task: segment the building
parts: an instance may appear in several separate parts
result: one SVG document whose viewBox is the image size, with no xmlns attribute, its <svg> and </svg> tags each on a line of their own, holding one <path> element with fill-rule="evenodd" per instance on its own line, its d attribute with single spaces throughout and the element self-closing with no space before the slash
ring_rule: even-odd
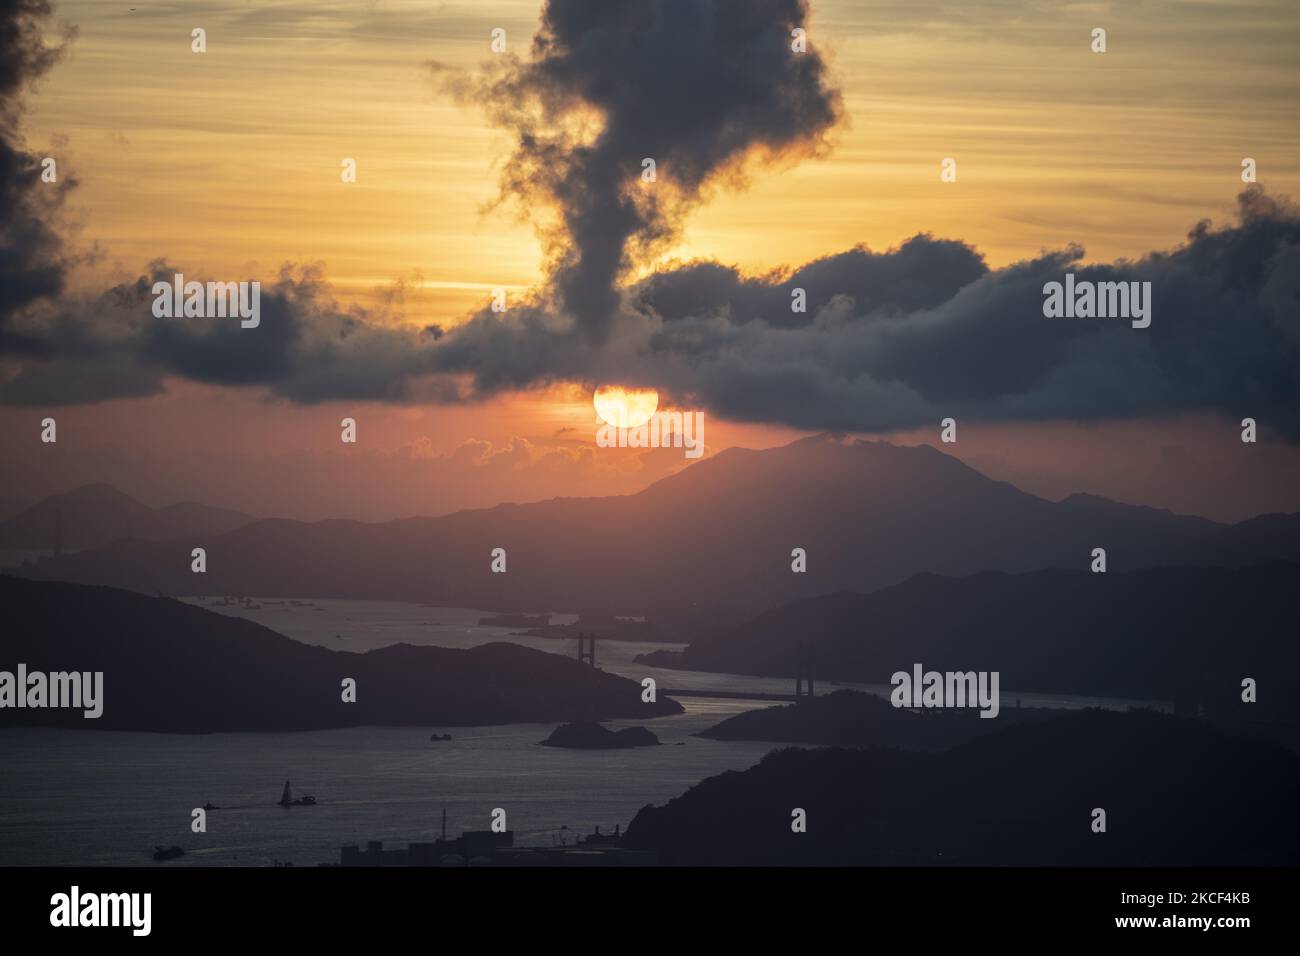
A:
<svg viewBox="0 0 1300 956">
<path fill-rule="evenodd" d="M 381 841 L 369 841 L 364 850 L 355 845 L 341 847 L 341 865 L 345 867 L 402 866 L 424 867 L 449 866 L 557 866 L 565 867 L 652 866 L 658 861 L 655 852 L 623 847 L 617 835 L 593 835 L 572 846 L 538 847 L 513 847 L 513 832 L 467 831 L 455 840 L 439 839 L 432 842 L 411 843 L 404 849 L 385 850 Z"/>
<path fill-rule="evenodd" d="M 409 843 L 406 849 L 385 850 L 381 841 L 369 841 L 363 851 L 356 844 L 341 847 L 341 865 L 347 867 L 465 865 L 469 862 L 490 860 L 497 849 L 513 847 L 513 830 L 500 833 L 489 831 L 467 831 L 454 841 L 442 838 L 432 842 Z"/>
</svg>

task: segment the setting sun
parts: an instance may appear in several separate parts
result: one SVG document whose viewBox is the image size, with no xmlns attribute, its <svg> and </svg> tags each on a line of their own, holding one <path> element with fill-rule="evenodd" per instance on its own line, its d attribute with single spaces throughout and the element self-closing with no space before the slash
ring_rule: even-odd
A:
<svg viewBox="0 0 1300 956">
<path fill-rule="evenodd" d="M 656 390 L 647 388 L 626 388 L 614 385 L 605 385 L 597 388 L 593 397 L 593 403 L 597 414 L 605 423 L 618 428 L 638 428 L 647 423 L 658 408 L 658 395 Z"/>
</svg>

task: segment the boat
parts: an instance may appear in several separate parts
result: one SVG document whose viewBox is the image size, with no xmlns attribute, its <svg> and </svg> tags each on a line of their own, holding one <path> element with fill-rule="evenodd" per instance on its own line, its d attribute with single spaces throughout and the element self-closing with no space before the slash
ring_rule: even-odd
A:
<svg viewBox="0 0 1300 956">
<path fill-rule="evenodd" d="M 290 781 L 286 780 L 280 801 L 277 804 L 282 807 L 299 806 L 311 806 L 316 805 L 316 797 L 309 795 L 305 795 L 297 799 L 293 799 L 291 788 Z"/>
<path fill-rule="evenodd" d="M 209 801 L 204 804 L 203 810 L 206 812 L 209 811 L 213 811 L 219 809 L 218 807 Z"/>
<path fill-rule="evenodd" d="M 430 736 L 430 741 L 436 742 L 449 741 L 452 739 L 451 734 L 446 734 L 440 735 L 435 733 Z"/>
<path fill-rule="evenodd" d="M 153 855 L 154 861 L 165 861 L 179 857 L 184 854 L 184 850 L 178 846 L 174 845 L 168 848 L 164 848 L 160 846 L 156 846 Z"/>
</svg>

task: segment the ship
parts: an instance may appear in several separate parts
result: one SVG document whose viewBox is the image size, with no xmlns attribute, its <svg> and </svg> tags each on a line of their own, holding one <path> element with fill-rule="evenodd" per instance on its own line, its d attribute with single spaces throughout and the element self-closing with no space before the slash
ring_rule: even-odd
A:
<svg viewBox="0 0 1300 956">
<path fill-rule="evenodd" d="M 184 854 L 184 850 L 178 846 L 174 845 L 168 848 L 164 848 L 160 846 L 156 846 L 153 855 L 154 861 L 165 861 L 179 857 Z"/>
<path fill-rule="evenodd" d="M 277 804 L 282 807 L 299 806 L 311 806 L 316 804 L 315 796 L 305 795 L 297 799 L 293 799 L 291 788 L 290 781 L 286 780 L 280 801 Z"/>
</svg>

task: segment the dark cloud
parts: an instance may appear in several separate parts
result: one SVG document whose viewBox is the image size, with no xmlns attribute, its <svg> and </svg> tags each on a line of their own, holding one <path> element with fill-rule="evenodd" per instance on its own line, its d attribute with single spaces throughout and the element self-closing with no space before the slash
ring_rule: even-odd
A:
<svg viewBox="0 0 1300 956">
<path fill-rule="evenodd" d="M 172 375 L 228 386 L 258 386 L 299 403 L 341 399 L 454 402 L 561 381 L 653 386 L 681 404 L 737 420 L 860 431 L 885 431 L 932 424 L 949 415 L 965 421 L 1098 420 L 1209 412 L 1232 419 L 1248 416 L 1300 443 L 1300 212 L 1254 186 L 1241 193 L 1236 223 L 1218 229 L 1201 222 L 1178 249 L 1107 264 L 1084 264 L 1084 250 L 1073 246 L 993 271 L 971 245 L 921 234 L 883 253 L 861 247 L 764 276 L 745 276 L 723 263 L 699 262 L 668 268 L 631 286 L 619 284 L 629 263 L 675 231 L 681 215 L 714 181 L 754 154 L 796 154 L 815 146 L 838 110 L 817 55 L 789 52 L 789 30 L 806 20 L 802 1 L 549 3 L 529 58 L 509 61 L 479 92 L 496 117 L 518 135 L 505 177 L 506 193 L 553 203 L 560 212 L 551 283 L 503 315 L 484 310 L 456 327 L 409 328 L 390 313 L 340 304 L 317 269 L 287 269 L 262 288 L 260 327 L 244 330 L 237 319 L 153 318 L 151 284 L 183 269 L 158 261 L 140 278 L 84 300 L 60 293 L 67 262 L 53 224 L 61 193 L 39 187 L 33 159 L 16 144 L 22 93 L 58 55 L 39 40 L 44 3 L 2 1 L 0 107 L 13 119 L 0 141 L 0 280 L 0 402 L 58 404 L 152 394 Z M 1072 270 L 1081 280 L 1151 282 L 1152 321 L 1144 330 L 1117 319 L 1050 319 L 1043 316 L 1043 286 Z M 661 180 L 650 189 L 639 188 L 640 158 L 657 158 Z M 807 312 L 791 311 L 791 291 L 806 291 Z M 592 134 L 579 128 L 587 112 L 599 120 Z"/>
<path fill-rule="evenodd" d="M 813 151 L 839 116 L 839 95 L 828 83 L 826 65 L 812 46 L 800 54 L 792 51 L 792 30 L 807 26 L 807 0 L 665 0 L 656 4 L 637 0 L 549 0 L 528 59 L 505 58 L 492 77 L 480 81 L 453 79 L 450 85 L 466 99 L 486 108 L 493 121 L 515 133 L 516 145 L 502 176 L 503 195 L 519 199 L 528 210 L 540 205 L 557 209 L 561 227 L 551 235 L 551 289 L 561 310 L 591 343 L 603 343 L 620 305 L 619 279 L 634 260 L 676 234 L 683 215 L 720 174 L 735 174 L 749 157 L 782 158 Z M 641 183 L 642 163 L 647 157 L 656 161 L 656 183 Z"/>
<path fill-rule="evenodd" d="M 999 418 L 1110 418 L 1212 410 L 1234 417 L 1253 416 L 1279 427 L 1293 440 L 1300 439 L 1300 278 L 1297 268 L 1300 216 L 1296 209 L 1252 187 L 1239 197 L 1239 224 L 1219 231 L 1199 223 L 1183 246 L 1171 253 L 1154 253 L 1133 262 L 1080 266 L 1081 249 L 1052 254 L 1002 270 L 968 286 L 943 305 L 919 314 L 873 341 L 862 368 L 876 378 L 893 377 L 937 408 L 953 403 L 975 415 Z M 1108 319 L 1047 319 L 1042 315 L 1043 284 L 1061 279 L 1068 270 L 1081 280 L 1151 282 L 1152 326 L 1134 330 L 1127 321 Z"/>
<path fill-rule="evenodd" d="M 0 0 L 0 105 L 0 109 L 18 109 L 17 95 L 52 67 L 62 53 L 60 49 L 47 46 L 44 41 L 43 32 L 52 11 L 51 4 L 45 0 Z"/>
<path fill-rule="evenodd" d="M 341 399 L 400 401 L 415 399 L 414 383 L 438 371 L 431 345 L 439 335 L 384 323 L 384 316 L 338 303 L 317 267 L 284 268 L 276 281 L 261 285 L 259 324 L 255 329 L 242 328 L 238 317 L 160 318 L 153 316 L 154 282 L 170 283 L 179 269 L 162 260 L 152 263 L 148 275 L 112 288 L 91 302 L 63 302 L 64 310 L 49 320 L 18 324 L 28 355 L 53 360 L 32 362 L 0 387 L 0 400 L 13 404 L 58 404 L 146 395 L 162 390 L 167 375 L 220 386 L 265 386 L 276 394 L 303 403 Z M 455 392 L 434 389 L 436 399 L 453 400 Z M 207 277 L 186 274 L 186 280 L 206 281 Z"/>
<path fill-rule="evenodd" d="M 919 234 L 889 253 L 874 253 L 864 247 L 816 260 L 784 276 L 743 278 L 736 269 L 711 262 L 698 262 L 657 273 L 639 285 L 632 300 L 635 306 L 652 311 L 667 322 L 727 310 L 740 321 L 758 319 L 777 327 L 794 327 L 811 324 L 818 313 L 838 295 L 859 315 L 904 314 L 939 305 L 988 270 L 980 254 L 962 243 Z M 804 312 L 792 311 L 793 292 L 801 288 L 806 298 Z"/>
<path fill-rule="evenodd" d="M 472 372 L 481 393 L 559 377 L 653 385 L 682 401 L 737 420 L 781 423 L 799 427 L 875 431 L 935 424 L 945 416 L 988 421 L 1131 418 L 1208 411 L 1232 418 L 1251 416 L 1300 442 L 1300 212 L 1252 186 L 1239 196 L 1238 223 L 1218 230 L 1202 222 L 1176 250 L 1109 264 L 1083 264 L 1084 249 L 1074 246 L 991 272 L 973 248 L 920 236 L 885 254 L 859 249 L 813 262 L 786 275 L 749 279 L 717 263 L 697 263 L 659 273 L 626 292 L 611 340 L 601 349 L 581 349 L 570 337 L 545 332 L 540 314 L 513 325 L 485 312 L 448 335 L 445 369 Z M 1081 280 L 1151 282 L 1151 327 L 1134 330 L 1127 320 L 1043 317 L 1043 286 L 1070 271 Z M 808 288 L 809 313 L 791 314 L 789 289 L 802 284 Z"/>
<path fill-rule="evenodd" d="M 375 313 L 339 304 L 316 270 L 289 270 L 263 288 L 261 327 L 246 331 L 236 319 L 154 319 L 151 282 L 171 277 L 173 267 L 157 262 L 149 274 L 45 321 L 12 324 L 32 362 L 0 388 L 0 401 L 29 403 L 79 402 L 157 391 L 168 374 L 233 386 L 259 385 L 292 400 L 460 401 L 562 381 L 656 386 L 676 401 L 736 420 L 787 424 L 803 428 L 883 431 L 933 424 L 950 415 L 967 421 L 1098 420 L 1210 411 L 1233 419 L 1249 416 L 1300 442 L 1300 213 L 1252 186 L 1239 199 L 1239 222 L 1221 229 L 1199 224 L 1180 248 L 1133 261 L 1084 265 L 1082 248 L 1072 247 L 991 272 L 969 246 L 919 236 L 888 252 L 857 249 L 769 277 L 747 277 L 714 262 L 671 268 L 623 291 L 607 341 L 596 345 L 541 302 L 526 303 L 499 314 L 486 310 L 444 333 L 403 327 Z M 1082 280 L 1151 282 L 1151 327 L 1135 330 L 1127 320 L 1045 318 L 1042 287 L 1068 272 Z M 789 290 L 802 282 L 808 293 L 808 313 L 791 313 Z"/>
<path fill-rule="evenodd" d="M 58 60 L 63 48 L 47 46 L 42 35 L 52 9 L 46 0 L 0 0 L 0 350 L 21 352 L 28 343 L 8 329 L 9 319 L 16 313 L 60 294 L 70 265 L 55 223 L 66 192 L 75 186 L 75 180 L 61 174 L 55 183 L 41 182 L 41 158 L 27 151 L 20 131 L 25 93 Z"/>
</svg>

